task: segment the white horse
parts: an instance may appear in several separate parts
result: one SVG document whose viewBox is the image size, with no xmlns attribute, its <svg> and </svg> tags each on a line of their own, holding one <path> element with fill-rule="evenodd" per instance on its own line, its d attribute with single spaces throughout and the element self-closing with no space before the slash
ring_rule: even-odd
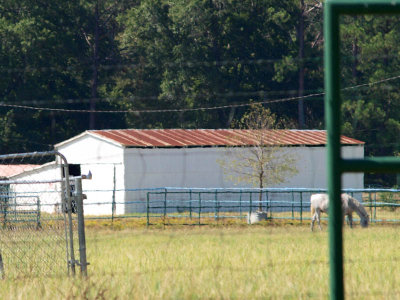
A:
<svg viewBox="0 0 400 300">
<path fill-rule="evenodd" d="M 342 193 L 341 196 L 342 205 L 343 219 L 347 214 L 349 226 L 352 227 L 353 221 L 352 217 L 352 213 L 355 212 L 359 215 L 360 219 L 360 225 L 363 227 L 367 227 L 369 222 L 369 216 L 362 204 L 353 197 L 347 194 Z M 311 215 L 312 219 L 311 226 L 311 230 L 313 230 L 315 219 L 317 221 L 321 231 L 322 229 L 320 222 L 320 216 L 321 212 L 328 213 L 329 202 L 329 198 L 327 194 L 313 194 L 310 199 L 311 205 Z"/>
</svg>

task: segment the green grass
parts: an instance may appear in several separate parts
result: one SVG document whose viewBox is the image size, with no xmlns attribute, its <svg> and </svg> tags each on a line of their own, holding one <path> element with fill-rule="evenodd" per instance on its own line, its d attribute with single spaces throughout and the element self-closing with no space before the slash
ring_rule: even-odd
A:
<svg viewBox="0 0 400 300">
<path fill-rule="evenodd" d="M 120 230 L 102 229 L 87 229 L 88 260 L 90 264 L 88 268 L 89 275 L 88 279 L 59 277 L 21 278 L 16 280 L 6 279 L 1 282 L 0 299 L 266 299 L 326 299 L 329 295 L 328 233 L 326 231 L 310 233 L 308 221 L 303 224 L 271 226 L 267 223 L 254 226 L 212 226 L 172 227 L 149 229 L 141 228 Z M 384 226 L 372 226 L 367 229 L 344 229 L 345 280 L 346 296 L 350 299 L 400 299 L 400 274 L 398 267 L 400 259 L 398 227 Z"/>
</svg>

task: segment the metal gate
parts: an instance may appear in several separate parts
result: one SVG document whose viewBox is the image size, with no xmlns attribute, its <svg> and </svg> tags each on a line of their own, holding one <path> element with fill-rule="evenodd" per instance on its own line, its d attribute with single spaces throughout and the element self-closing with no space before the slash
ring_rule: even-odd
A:
<svg viewBox="0 0 400 300">
<path fill-rule="evenodd" d="M 0 155 L 0 272 L 2 277 L 12 278 L 23 277 L 75 275 L 76 266 L 80 266 L 82 275 L 87 275 L 86 255 L 81 182 L 82 176 L 72 178 L 69 174 L 69 166 L 64 156 L 56 151 L 40 152 L 4 155 Z"/>
<path fill-rule="evenodd" d="M 329 198 L 331 199 L 329 218 L 330 252 L 330 272 L 331 276 L 330 289 L 332 299 L 344 299 L 343 262 L 342 214 L 340 196 L 342 183 L 341 182 L 341 174 L 348 172 L 400 172 L 400 159 L 393 157 L 370 157 L 362 159 L 345 159 L 341 157 L 340 136 L 340 110 L 341 106 L 340 89 L 340 34 L 339 17 L 343 15 L 366 14 L 400 14 L 400 0 L 365 0 L 361 1 L 341 0 L 327 0 L 324 4 L 324 32 L 325 44 L 324 51 L 325 73 L 325 106 L 326 124 L 328 132 L 328 161 L 327 166 Z"/>
</svg>

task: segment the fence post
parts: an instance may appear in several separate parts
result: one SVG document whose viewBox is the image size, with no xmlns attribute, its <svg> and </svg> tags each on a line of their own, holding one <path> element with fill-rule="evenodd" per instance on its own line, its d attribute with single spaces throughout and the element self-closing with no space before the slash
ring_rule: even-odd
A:
<svg viewBox="0 0 400 300">
<path fill-rule="evenodd" d="M 72 209 L 72 203 L 71 184 L 69 175 L 69 171 L 68 164 L 65 159 L 63 166 L 63 171 L 62 171 L 65 177 L 65 186 L 62 188 L 65 188 L 64 193 L 65 191 L 65 197 L 64 202 L 65 200 L 65 205 L 68 221 L 68 235 L 66 231 L 66 243 L 68 247 L 68 236 L 69 238 L 70 258 L 69 263 L 69 267 L 73 276 L 75 276 L 75 267 L 76 263 L 75 259 L 74 242 L 73 234 Z"/>
<path fill-rule="evenodd" d="M 368 192 L 369 197 L 368 195 L 369 203 L 370 215 L 371 221 L 370 219 L 371 223 L 373 221 L 372 208 L 372 204 L 371 191 Z"/>
<path fill-rule="evenodd" d="M 147 192 L 147 196 L 146 207 L 146 220 L 147 218 L 146 226 L 149 227 L 149 203 L 150 202 L 149 199 L 150 192 Z"/>
<path fill-rule="evenodd" d="M 294 220 L 294 192 L 292 189 L 291 193 L 292 197 L 291 196 L 292 200 L 292 220 Z"/>
<path fill-rule="evenodd" d="M 40 199 L 40 197 L 37 197 L 37 211 L 36 228 L 39 229 L 41 228 L 41 224 L 40 220 L 41 216 Z"/>
<path fill-rule="evenodd" d="M 167 191 L 165 188 L 164 193 L 164 205 L 163 210 L 164 208 L 163 219 L 163 224 L 165 227 L 165 222 L 167 214 Z"/>
<path fill-rule="evenodd" d="M 79 248 L 80 260 L 81 275 L 87 278 L 87 269 L 86 246 L 85 232 L 84 217 L 83 203 L 82 184 L 82 179 L 78 177 L 79 178 L 75 178 L 75 197 L 77 209 L 78 229 Z"/>
<path fill-rule="evenodd" d="M 113 223 L 115 212 L 116 214 L 116 201 L 115 197 L 116 189 L 116 167 L 114 163 L 113 170 L 113 184 L 112 201 L 112 223 Z"/>
<path fill-rule="evenodd" d="M 218 220 L 218 209 L 217 194 L 217 190 L 215 190 L 214 193 L 215 197 L 214 195 L 215 209 L 215 217 L 214 215 L 215 220 Z"/>
<path fill-rule="evenodd" d="M 192 189 L 190 189 L 189 192 L 189 214 L 191 220 L 192 218 Z"/>
<path fill-rule="evenodd" d="M 250 203 L 249 208 L 249 217 L 251 215 L 252 211 L 252 193 L 250 190 L 250 194 L 249 205 Z"/>
<path fill-rule="evenodd" d="M 301 224 L 303 219 L 303 217 L 302 219 L 303 209 L 303 194 L 304 193 L 300 192 L 300 218 Z"/>
<path fill-rule="evenodd" d="M 242 215 L 242 190 L 240 190 L 239 201 L 239 206 L 240 218 Z"/>
<path fill-rule="evenodd" d="M 202 206 L 201 201 L 201 194 L 200 192 L 198 193 L 199 197 L 199 206 L 198 221 L 198 225 L 202 224 L 201 223 L 201 204 Z"/>
<path fill-rule="evenodd" d="M 7 196 L 5 199 L 4 197 L 3 212 L 3 228 L 6 228 L 7 224 L 7 213 L 9 205 L 9 199 Z"/>
<path fill-rule="evenodd" d="M 5 273 L 3 260 L 1 251 L 0 253 L 0 278 L 3 279 L 5 278 Z"/>
</svg>

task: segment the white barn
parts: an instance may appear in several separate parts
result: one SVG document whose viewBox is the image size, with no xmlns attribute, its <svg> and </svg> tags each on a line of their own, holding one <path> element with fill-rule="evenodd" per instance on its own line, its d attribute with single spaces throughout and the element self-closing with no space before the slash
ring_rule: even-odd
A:
<svg viewBox="0 0 400 300">
<path fill-rule="evenodd" d="M 93 175 L 92 180 L 83 180 L 83 188 L 87 196 L 85 213 L 94 215 L 105 214 L 111 214 L 111 207 L 96 204 L 114 201 L 121 204 L 131 200 L 145 201 L 145 193 L 138 199 L 133 199 L 137 189 L 144 189 L 168 187 L 211 188 L 225 188 L 250 187 L 248 186 L 238 186 L 228 180 L 217 161 L 226 158 L 227 154 L 238 141 L 231 136 L 246 136 L 250 147 L 252 143 L 250 137 L 251 131 L 246 130 L 204 129 L 187 130 L 183 129 L 147 130 L 128 129 L 124 130 L 94 130 L 86 131 L 70 139 L 55 145 L 55 149 L 64 155 L 70 164 L 80 165 L 81 174 L 87 174 L 90 170 Z M 326 188 L 326 130 L 281 130 L 271 132 L 270 138 L 267 143 L 273 144 L 278 142 L 289 151 L 293 152 L 297 159 L 297 168 L 299 173 L 276 187 L 301 188 Z M 342 136 L 342 156 L 346 158 L 364 158 L 364 142 Z M 343 188 L 363 188 L 363 173 L 358 173 L 343 175 Z M 125 205 L 117 205 L 114 212 L 118 214 L 129 213 L 130 209 Z"/>
<path fill-rule="evenodd" d="M 61 174 L 60 166 L 54 162 L 50 162 L 42 165 L 20 164 L 22 165 L 0 165 L 0 176 L 5 180 L 0 186 L 0 192 L 2 188 L 4 193 L 0 193 L 0 199 L 2 196 L 6 202 L 10 205 L 12 210 L 26 211 L 35 210 L 39 207 L 41 212 L 54 213 L 60 211 L 61 195 L 61 184 L 60 180 Z"/>
</svg>

